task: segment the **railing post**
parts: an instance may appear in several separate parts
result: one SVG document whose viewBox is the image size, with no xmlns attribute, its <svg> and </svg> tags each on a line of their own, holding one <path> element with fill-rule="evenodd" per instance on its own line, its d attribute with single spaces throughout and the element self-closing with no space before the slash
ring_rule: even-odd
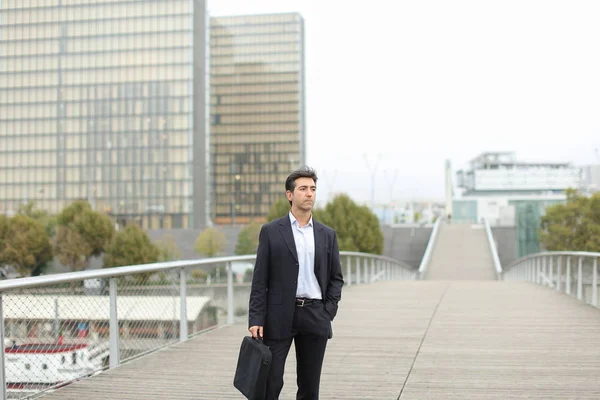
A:
<svg viewBox="0 0 600 400">
<path fill-rule="evenodd" d="M 119 326 L 117 307 L 117 283 L 116 278 L 109 278 L 109 291 L 110 301 L 109 305 L 110 309 L 109 332 L 109 366 L 111 369 L 120 366 L 120 349 Z"/>
<path fill-rule="evenodd" d="M 594 257 L 593 267 L 592 282 L 592 305 L 596 307 L 598 307 L 598 286 L 597 288 L 598 280 L 597 261 L 598 257 Z"/>
<path fill-rule="evenodd" d="M 187 309 L 187 295 L 186 291 L 187 287 L 186 274 L 186 268 L 184 267 L 180 269 L 180 341 L 182 342 L 188 340 L 188 332 Z"/>
<path fill-rule="evenodd" d="M 4 340 L 5 342 L 4 331 L 4 325 L 3 302 L 3 297 L 1 292 L 0 295 L 0 341 L 3 350 L 0 359 L 0 386 L 1 384 L 0 393 L 0 400 L 7 400 L 6 385 L 5 362 Z"/>
<path fill-rule="evenodd" d="M 546 280 L 548 275 L 547 272 L 547 257 L 543 256 L 545 257 L 542 257 L 542 284 L 543 286 L 546 284 L 547 280 Z"/>
<path fill-rule="evenodd" d="M 371 282 L 368 277 L 369 272 L 368 263 L 368 259 L 366 258 L 362 261 L 364 261 L 364 282 L 367 283 L 371 283 Z"/>
<path fill-rule="evenodd" d="M 351 265 L 351 257 L 349 256 L 347 256 L 347 277 L 345 280 L 346 283 L 347 281 L 347 285 L 350 286 L 352 285 Z"/>
<path fill-rule="evenodd" d="M 584 299 L 583 298 L 583 284 L 582 280 L 583 274 L 583 270 L 582 272 L 583 267 L 582 265 L 583 261 L 582 257 L 579 257 L 578 264 L 578 272 L 577 293 L 577 298 L 580 300 Z"/>
<path fill-rule="evenodd" d="M 561 256 L 557 256 L 557 274 L 556 279 L 557 277 L 556 290 L 559 291 L 560 291 L 561 287 L 562 273 L 562 269 L 561 260 L 562 260 Z"/>
<path fill-rule="evenodd" d="M 227 266 L 227 296 L 228 300 L 227 307 L 228 311 L 227 316 L 227 324 L 234 324 L 233 297 L 233 280 L 232 263 L 228 261 Z"/>
<path fill-rule="evenodd" d="M 567 255 L 566 260 L 566 284 L 565 282 L 566 288 L 566 292 L 569 296 L 571 293 L 571 270 L 570 261 L 571 257 Z"/>
<path fill-rule="evenodd" d="M 375 280 L 375 259 L 371 259 L 371 282 L 374 282 Z"/>
<path fill-rule="evenodd" d="M 549 283 L 550 288 L 551 286 L 552 285 L 554 276 L 553 271 L 553 256 L 549 256 L 548 270 L 550 271 L 548 273 Z"/>
<path fill-rule="evenodd" d="M 541 257 L 537 257 L 536 260 L 537 267 L 536 268 L 537 272 L 536 281 L 537 284 L 541 284 L 542 283 L 541 272 L 541 268 L 542 262 Z"/>
<path fill-rule="evenodd" d="M 390 281 L 391 279 L 391 269 L 390 262 L 388 261 L 386 261 L 386 280 Z"/>
<path fill-rule="evenodd" d="M 528 281 L 533 283 L 534 281 L 535 283 L 535 268 L 536 264 L 535 263 L 535 258 L 534 260 L 533 258 L 529 260 L 529 272 Z"/>
<path fill-rule="evenodd" d="M 360 257 L 357 257 L 356 260 L 356 283 L 359 284 L 360 284 L 361 278 L 360 261 Z"/>
</svg>

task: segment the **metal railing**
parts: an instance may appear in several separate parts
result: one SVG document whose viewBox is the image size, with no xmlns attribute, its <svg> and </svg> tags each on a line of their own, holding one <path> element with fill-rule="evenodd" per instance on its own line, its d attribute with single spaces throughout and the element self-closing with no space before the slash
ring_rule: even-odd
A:
<svg viewBox="0 0 600 400">
<path fill-rule="evenodd" d="M 488 243 L 492 257 L 498 280 L 502 280 L 502 276 L 503 270 L 499 258 L 496 245 L 493 236 L 489 222 L 487 219 L 483 219 L 485 229 Z"/>
<path fill-rule="evenodd" d="M 247 319 L 251 275 L 243 273 L 253 268 L 255 255 L 150 264 L 0 281 L 0 339 L 6 348 L 0 360 L 0 400 L 30 397 L 91 375 L 177 342 L 217 326 Z M 395 279 L 415 279 L 416 273 L 409 265 L 387 257 L 351 252 L 340 252 L 345 284 L 350 285 Z M 217 271 L 216 280 L 208 277 L 206 271 L 212 269 Z"/>
<path fill-rule="evenodd" d="M 427 269 L 431 260 L 432 255 L 437 239 L 439 228 L 440 223 L 442 218 L 438 217 L 434 224 L 426 249 L 418 269 L 418 279 L 423 279 L 427 271 Z"/>
<path fill-rule="evenodd" d="M 527 256 L 515 261 L 504 270 L 504 280 L 522 280 L 549 287 L 575 297 L 598 308 L 599 303 L 598 294 L 598 261 L 600 257 L 600 253 L 586 252 L 543 252 Z"/>
<path fill-rule="evenodd" d="M 342 251 L 340 254 L 345 285 L 350 286 L 354 284 L 371 283 L 387 280 L 413 280 L 417 279 L 418 273 L 415 268 L 406 263 L 387 257 L 355 252 L 348 252 Z M 346 268 L 344 270 L 344 259 Z"/>
</svg>

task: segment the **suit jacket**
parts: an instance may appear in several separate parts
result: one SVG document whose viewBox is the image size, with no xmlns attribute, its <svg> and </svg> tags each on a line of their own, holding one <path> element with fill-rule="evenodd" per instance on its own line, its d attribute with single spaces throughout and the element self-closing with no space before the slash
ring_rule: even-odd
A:
<svg viewBox="0 0 600 400">
<path fill-rule="evenodd" d="M 297 253 L 289 215 L 285 216 L 262 226 L 259 237 L 259 243 L 253 277 L 249 306 L 249 326 L 263 326 L 265 339 L 284 339 L 292 337 L 292 331 L 299 266 Z M 336 233 L 333 229 L 318 222 L 313 219 L 313 226 L 315 242 L 315 256 L 314 269 L 321 291 L 325 310 L 329 316 L 329 337 L 332 338 L 331 322 L 336 316 L 343 283 Z"/>
</svg>

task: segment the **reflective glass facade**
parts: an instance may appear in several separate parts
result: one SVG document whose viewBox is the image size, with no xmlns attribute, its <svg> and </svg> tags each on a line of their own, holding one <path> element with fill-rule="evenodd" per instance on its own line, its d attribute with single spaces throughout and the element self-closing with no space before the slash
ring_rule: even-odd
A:
<svg viewBox="0 0 600 400">
<path fill-rule="evenodd" d="M 284 14 L 224 17 L 211 18 L 210 41 L 210 127 L 211 170 L 213 190 L 212 210 L 214 222 L 219 224 L 238 223 L 247 223 L 252 220 L 262 221 L 275 201 L 283 195 L 285 179 L 294 168 L 305 163 L 304 105 L 304 45 L 303 18 L 298 14 Z"/>
<path fill-rule="evenodd" d="M 107 212 L 119 222 L 134 221 L 145 228 L 186 228 L 205 224 L 206 172 L 205 97 L 205 64 L 206 32 L 204 0 L 0 0 L 0 214 L 14 213 L 24 201 L 33 200 L 42 208 L 55 214 L 75 199 L 87 199 L 98 210 Z"/>
</svg>

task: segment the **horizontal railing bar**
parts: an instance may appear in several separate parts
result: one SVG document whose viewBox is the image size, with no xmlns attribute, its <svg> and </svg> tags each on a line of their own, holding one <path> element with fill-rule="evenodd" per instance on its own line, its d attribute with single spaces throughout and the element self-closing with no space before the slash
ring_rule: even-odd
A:
<svg viewBox="0 0 600 400">
<path fill-rule="evenodd" d="M 504 270 L 505 272 L 509 270 L 513 267 L 520 264 L 525 261 L 545 256 L 563 256 L 586 257 L 600 257 L 600 252 L 591 252 L 569 251 L 547 251 L 545 252 L 540 252 L 528 255 L 520 258 L 510 263 L 508 267 Z"/>
<path fill-rule="evenodd" d="M 501 279 L 501 274 L 502 276 L 503 270 L 499 258 L 491 227 L 488 220 L 484 218 L 484 225 L 488 242 L 488 244 L 492 257 L 496 272 L 499 279 Z"/>
<path fill-rule="evenodd" d="M 243 255 L 239 256 L 220 257 L 192 260 L 184 260 L 156 263 L 140 265 L 98 269 L 33 277 L 18 278 L 0 281 L 0 293 L 11 290 L 29 288 L 66 283 L 91 279 L 105 279 L 143 273 L 155 272 L 183 268 L 196 267 L 222 263 L 233 262 L 254 261 L 257 255 Z M 393 262 L 397 266 L 410 270 L 415 269 L 403 262 L 384 256 L 365 253 L 340 251 L 340 256 L 345 257 L 361 257 L 369 259 L 374 259 Z"/>
<path fill-rule="evenodd" d="M 408 269 L 415 269 L 414 267 L 404 262 L 385 256 L 378 255 L 367 253 L 356 252 L 346 251 L 341 251 L 339 256 L 363 257 L 363 258 L 380 260 L 384 261 L 388 261 L 393 263 L 401 267 Z"/>
<path fill-rule="evenodd" d="M 427 244 L 426 249 L 418 269 L 419 279 L 422 279 L 426 272 L 433 252 L 433 249 L 436 243 L 439 229 L 439 226 L 441 221 L 441 217 L 439 217 L 435 222 Z"/>
<path fill-rule="evenodd" d="M 141 273 L 154 272 L 179 268 L 184 267 L 194 267 L 228 262 L 243 261 L 251 261 L 255 259 L 256 255 L 243 256 L 212 258 L 193 260 L 185 260 L 165 262 L 131 266 L 98 269 L 33 277 L 20 278 L 5 280 L 0 282 L 0 292 L 15 289 L 20 289 L 71 282 L 90 279 L 97 279 L 117 277 Z"/>
</svg>

